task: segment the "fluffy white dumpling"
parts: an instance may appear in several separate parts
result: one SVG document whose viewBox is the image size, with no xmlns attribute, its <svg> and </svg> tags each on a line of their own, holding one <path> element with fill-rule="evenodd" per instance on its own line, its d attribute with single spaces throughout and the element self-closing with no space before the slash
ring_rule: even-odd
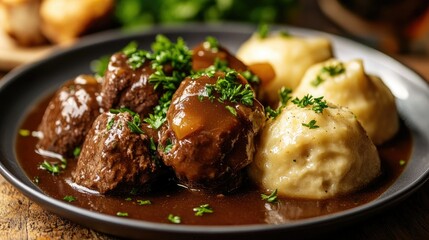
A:
<svg viewBox="0 0 429 240">
<path fill-rule="evenodd" d="M 249 174 L 253 180 L 269 192 L 277 189 L 279 196 L 315 199 L 324 199 L 351 192 L 361 188 L 366 185 L 380 174 L 380 161 L 376 147 L 368 137 L 362 127 L 353 114 L 345 108 L 330 106 L 321 113 L 317 113 L 310 108 L 302 108 L 290 103 L 275 120 L 268 121 L 262 132 L 260 142 L 254 160 L 249 169 Z"/>
<path fill-rule="evenodd" d="M 366 74 L 361 60 L 355 60 L 344 62 L 332 59 L 322 63 L 316 64 L 308 69 L 297 89 L 294 91 L 294 95 L 301 97 L 308 93 L 317 96 L 323 96 L 328 101 L 340 106 L 348 107 L 356 116 L 373 142 L 377 145 L 381 144 L 393 137 L 399 129 L 399 120 L 394 97 L 392 93 L 380 78 Z"/>
<path fill-rule="evenodd" d="M 251 38 L 241 45 L 237 53 L 238 58 L 248 65 L 267 62 L 271 64 L 275 73 L 275 78 L 268 83 L 262 85 L 261 92 L 261 97 L 270 103 L 274 103 L 278 101 L 277 93 L 281 87 L 294 88 L 298 85 L 306 70 L 314 64 L 328 59 L 332 57 L 331 43 L 327 38 L 317 37 L 308 38 L 292 36 L 284 36 L 280 34 L 275 35 L 271 35 L 265 38 L 261 38 L 255 33 Z"/>
</svg>

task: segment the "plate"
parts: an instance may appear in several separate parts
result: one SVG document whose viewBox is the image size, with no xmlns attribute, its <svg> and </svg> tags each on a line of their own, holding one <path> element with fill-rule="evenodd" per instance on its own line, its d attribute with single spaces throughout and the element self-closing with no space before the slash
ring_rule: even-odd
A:
<svg viewBox="0 0 429 240">
<path fill-rule="evenodd" d="M 138 33 L 125 33 L 118 31 L 105 32 L 85 38 L 69 49 L 60 51 L 36 63 L 22 67 L 6 75 L 0 83 L 0 111 L 3 115 L 0 119 L 0 172 L 6 179 L 30 199 L 49 211 L 95 230 L 118 236 L 132 238 L 180 239 L 189 238 L 222 239 L 247 239 L 274 238 L 284 234 L 288 236 L 306 236 L 328 231 L 334 228 L 360 220 L 393 205 L 408 196 L 425 182 L 429 175 L 429 125 L 427 107 L 429 103 L 429 86 L 419 75 L 392 58 L 368 47 L 344 38 L 317 31 L 284 26 L 272 26 L 273 30 L 286 30 L 295 35 L 306 36 L 324 36 L 332 41 L 334 53 L 339 59 L 348 60 L 359 58 L 363 59 L 367 72 L 380 76 L 395 95 L 400 116 L 412 133 L 413 147 L 411 159 L 401 175 L 387 190 L 376 199 L 359 207 L 329 215 L 308 219 L 294 221 L 286 224 L 274 225 L 261 224 L 234 226 L 196 226 L 167 224 L 120 218 L 79 208 L 47 196 L 34 185 L 21 168 L 16 158 L 14 147 L 18 130 L 24 118 L 33 105 L 58 88 L 67 80 L 83 73 L 91 73 L 89 67 L 90 61 L 119 50 L 132 40 L 137 40 L 143 48 L 148 49 L 156 34 L 161 33 L 172 39 L 183 37 L 190 47 L 202 41 L 209 35 L 218 38 L 220 43 L 233 52 L 257 29 L 252 25 L 230 24 L 209 25 L 193 24 L 192 25 L 169 27 L 158 27 Z"/>
</svg>

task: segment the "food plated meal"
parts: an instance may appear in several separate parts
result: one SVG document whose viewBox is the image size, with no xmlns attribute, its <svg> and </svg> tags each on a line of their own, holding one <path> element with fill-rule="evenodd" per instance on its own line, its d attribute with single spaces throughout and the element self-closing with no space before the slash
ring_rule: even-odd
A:
<svg viewBox="0 0 429 240">
<path fill-rule="evenodd" d="M 77 206 L 126 222 L 135 219 L 169 225 L 179 224 L 185 229 L 194 225 L 235 226 L 278 224 L 283 227 L 349 212 L 377 201 L 399 177 L 411 155 L 411 130 L 401 121 L 396 133 L 382 144 L 375 145 L 355 114 L 346 107 L 326 101 L 323 97 L 309 94 L 301 96 L 294 95 L 295 89 L 282 89 L 278 105 L 264 99 L 264 85 L 273 76 L 272 71 L 265 75 L 258 67 L 268 68 L 266 63 L 246 64 L 232 54 L 250 35 L 243 35 L 238 43 L 229 45 L 228 39 L 216 33 L 207 33 L 184 43 L 177 37 L 190 38 L 188 33 L 161 36 L 152 35 L 137 43 L 147 46 L 142 48 L 132 44 L 125 48 L 132 38 L 110 46 L 108 69 L 101 78 L 80 70 L 58 83 L 48 91 L 23 119 L 19 129 L 29 130 L 35 136 L 17 136 L 16 150 L 22 166 L 29 178 L 46 194 L 73 208 Z M 189 47 L 190 58 L 180 57 L 189 64 L 175 65 L 185 68 L 180 70 L 156 62 L 157 45 L 177 47 L 182 44 Z M 67 132 L 67 117 L 76 115 L 62 115 L 57 109 L 80 110 L 84 106 L 97 111 L 82 111 L 84 118 L 71 122 L 74 128 Z M 301 186 L 292 181 L 275 183 L 265 180 L 271 178 L 291 180 L 299 175 L 290 172 L 301 173 L 310 178 L 295 179 Z M 208 57 L 197 64 L 192 60 L 203 55 L 205 50 Z M 86 105 L 74 104 L 79 97 L 90 103 Z M 158 81 L 178 77 L 181 81 L 175 82 Z M 36 146 L 37 152 L 22 151 Z M 224 89 L 235 89 L 233 97 Z M 155 43 L 155 48 L 148 47 L 148 40 Z M 288 138 L 296 142 L 279 144 Z M 399 154 L 390 153 L 391 148 L 397 149 Z M 277 150 L 288 153 L 275 156 Z M 304 171 L 316 165 L 314 172 Z M 49 152 L 61 153 L 56 155 L 46 156 Z M 145 96 L 146 102 L 135 96 Z M 47 135 L 52 140 L 44 142 Z M 310 190 L 315 186 L 321 191 Z M 352 186 L 342 185 L 349 181 Z M 307 180 L 315 185 L 309 186 Z"/>
</svg>

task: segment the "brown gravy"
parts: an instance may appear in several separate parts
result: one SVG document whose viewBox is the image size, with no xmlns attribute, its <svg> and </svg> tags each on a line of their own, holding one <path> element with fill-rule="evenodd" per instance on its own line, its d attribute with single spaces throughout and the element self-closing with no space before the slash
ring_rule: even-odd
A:
<svg viewBox="0 0 429 240">
<path fill-rule="evenodd" d="M 169 214 L 180 216 L 182 224 L 205 225 L 233 225 L 267 223 L 282 223 L 300 219 L 315 217 L 345 210 L 364 204 L 376 198 L 382 193 L 398 178 L 406 165 L 402 163 L 409 160 L 412 148 L 412 139 L 409 130 L 402 124 L 399 133 L 389 142 L 378 148 L 382 163 L 383 174 L 372 184 L 359 192 L 349 195 L 327 200 L 310 200 L 282 198 L 277 203 L 267 203 L 260 198 L 261 191 L 250 183 L 241 188 L 238 192 L 230 195 L 220 195 L 201 192 L 193 192 L 178 186 L 166 187 L 159 187 L 150 193 L 139 195 L 128 194 L 120 196 L 99 195 L 81 191 L 71 186 L 71 173 L 76 164 L 77 159 L 69 159 L 67 168 L 58 175 L 53 175 L 38 167 L 44 158 L 35 152 L 35 146 L 38 139 L 30 136 L 18 136 L 16 144 L 16 151 L 20 164 L 30 179 L 38 179 L 38 187 L 49 196 L 61 200 L 68 195 L 77 198 L 71 204 L 93 211 L 116 216 L 118 212 L 127 213 L 127 218 L 138 219 L 156 222 L 169 223 L 167 218 Z M 33 108 L 24 120 L 21 129 L 27 129 L 31 131 L 36 131 L 50 98 L 46 98 Z M 214 212 L 200 216 L 195 216 L 194 208 L 203 204 L 210 204 Z M 149 205 L 139 205 L 137 200 L 149 200 L 153 203 Z"/>
</svg>

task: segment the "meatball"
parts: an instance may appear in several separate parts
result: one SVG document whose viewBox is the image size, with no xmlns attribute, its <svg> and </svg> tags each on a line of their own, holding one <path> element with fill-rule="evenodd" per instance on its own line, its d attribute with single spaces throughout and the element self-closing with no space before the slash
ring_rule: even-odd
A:
<svg viewBox="0 0 429 240">
<path fill-rule="evenodd" d="M 70 155 L 76 147 L 80 147 L 84 140 L 85 136 L 91 127 L 91 124 L 100 113 L 99 93 L 100 85 L 92 76 L 82 75 L 75 79 L 67 82 L 58 90 L 48 105 L 38 129 L 41 135 L 36 147 L 38 148 L 58 153 L 62 155 Z"/>
<path fill-rule="evenodd" d="M 198 45 L 193 49 L 192 62 L 192 68 L 195 70 L 199 70 L 207 68 L 214 64 L 216 59 L 226 62 L 229 67 L 239 72 L 245 71 L 248 69 L 246 65 L 235 57 L 234 55 L 230 54 L 228 50 L 221 46 L 217 46 L 217 44 L 211 44 L 207 41 Z"/>
<path fill-rule="evenodd" d="M 150 140 L 148 136 L 131 127 L 134 117 L 129 112 L 125 111 L 114 114 L 109 112 L 101 114 L 95 121 L 86 138 L 79 156 L 76 168 L 72 175 L 74 181 L 78 184 L 88 188 L 96 190 L 102 194 L 112 191 L 119 185 L 127 184 L 131 185 L 136 184 L 143 186 L 151 181 L 156 174 L 158 168 L 157 161 L 153 159 L 149 148 Z"/>
<path fill-rule="evenodd" d="M 221 79 L 225 81 L 226 77 L 224 73 L 218 73 L 213 76 L 203 75 L 194 79 L 189 77 L 184 80 L 174 95 L 167 113 L 167 129 L 162 133 L 160 144 L 166 147 L 160 152 L 166 165 L 172 167 L 181 183 L 193 189 L 203 189 L 218 192 L 227 192 L 235 190 L 241 183 L 243 175 L 243 169 L 253 161 L 254 148 L 254 140 L 264 121 L 263 107 L 256 99 L 250 104 L 246 105 L 242 103 L 228 100 L 222 101 L 217 93 L 213 95 L 207 95 L 207 89 L 215 85 Z M 244 87 L 247 82 L 239 74 L 233 78 L 237 85 Z M 252 91 L 248 85 L 246 89 Z M 250 94 L 254 95 L 253 90 Z"/>
<path fill-rule="evenodd" d="M 149 60 L 141 67 L 134 69 L 129 65 L 127 56 L 124 53 L 120 52 L 119 53 L 113 54 L 110 60 L 102 87 L 101 93 L 103 98 L 102 103 L 103 107 L 106 109 L 122 107 L 127 107 L 143 116 L 153 111 L 153 107 L 157 105 L 161 93 L 154 89 L 154 85 L 149 82 L 149 77 L 153 72 Z"/>
</svg>

